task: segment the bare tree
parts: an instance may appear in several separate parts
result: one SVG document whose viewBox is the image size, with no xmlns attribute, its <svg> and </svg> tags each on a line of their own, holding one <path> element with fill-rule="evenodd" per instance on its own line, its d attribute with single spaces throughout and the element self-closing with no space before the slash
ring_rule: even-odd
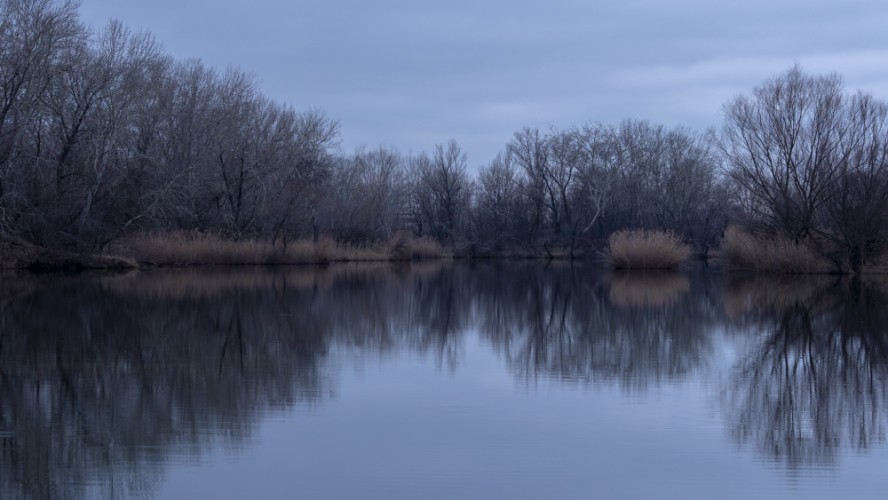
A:
<svg viewBox="0 0 888 500">
<path fill-rule="evenodd" d="M 527 231 L 526 244 L 533 245 L 542 227 L 546 222 L 546 204 L 548 192 L 545 182 L 549 159 L 549 149 L 545 136 L 537 129 L 526 128 L 515 134 L 512 141 L 508 144 L 507 149 L 517 167 L 521 169 L 524 175 L 523 193 L 531 215 Z"/>
<path fill-rule="evenodd" d="M 532 226 L 532 237 L 538 229 L 543 241 L 543 246 L 550 255 L 550 245 L 572 245 L 576 235 L 573 205 L 573 198 L 577 189 L 583 154 L 578 132 L 574 130 L 559 131 L 554 128 L 544 135 L 537 129 L 525 129 L 515 134 L 507 150 L 524 175 L 524 194 L 533 213 Z"/>
<path fill-rule="evenodd" d="M 133 136 L 135 118 L 138 114 L 136 105 L 149 94 L 149 86 L 157 84 L 147 80 L 144 70 L 162 58 L 159 47 L 149 33 L 133 34 L 118 22 L 111 22 L 102 35 L 97 56 L 101 87 L 94 104 L 93 127 L 85 149 L 84 164 L 79 173 L 81 177 L 79 199 L 77 205 L 76 239 L 87 247 L 94 247 L 99 234 L 114 231 L 116 225 L 125 222 L 109 215 L 119 214 L 117 200 L 123 201 L 133 165 L 141 143 L 151 139 Z M 129 203 L 140 206 L 142 199 L 128 199 Z M 111 212 L 102 213 L 104 208 L 112 208 Z"/>
<path fill-rule="evenodd" d="M 835 249 L 831 255 L 840 268 L 846 260 L 854 273 L 860 273 L 865 262 L 871 258 L 881 255 L 888 249 L 888 105 L 866 94 L 857 94 L 849 100 L 849 118 L 853 132 L 848 137 L 854 142 L 843 147 L 849 150 L 847 157 L 839 163 L 834 182 L 830 185 L 825 206 L 819 221 L 817 235 L 830 242 Z"/>
<path fill-rule="evenodd" d="M 588 125 L 581 131 L 583 154 L 575 203 L 576 232 L 586 234 L 595 227 L 599 236 L 624 228 L 642 228 L 670 230 L 695 243 L 704 252 L 724 227 L 725 197 L 719 195 L 723 182 L 716 172 L 717 163 L 703 139 L 683 128 L 668 129 L 643 121 L 626 120 L 618 126 Z"/>
<path fill-rule="evenodd" d="M 579 235 L 588 234 L 602 219 L 612 199 L 618 175 L 624 166 L 624 155 L 621 154 L 620 145 L 612 128 L 599 125 L 587 125 L 581 131 L 580 145 L 583 151 L 583 160 L 579 175 L 579 186 L 576 200 Z"/>
<path fill-rule="evenodd" d="M 420 234 L 425 229 L 438 240 L 453 246 L 463 235 L 467 222 L 472 190 L 472 184 L 466 172 L 467 158 L 456 141 L 451 139 L 446 145 L 438 144 L 432 157 L 422 153 L 413 160 L 414 179 L 413 194 L 415 201 L 414 206 L 415 210 L 414 219 Z"/>
<path fill-rule="evenodd" d="M 477 236 L 483 243 L 491 245 L 493 250 L 498 251 L 505 245 L 516 245 L 521 226 L 525 221 L 522 201 L 521 184 L 518 173 L 512 163 L 511 154 L 500 154 L 487 166 L 480 169 L 477 179 L 477 191 L 475 197 L 475 209 L 474 220 Z"/>
<path fill-rule="evenodd" d="M 67 51 L 73 46 L 81 44 L 85 33 L 77 19 L 77 3 L 73 1 L 58 2 L 50 0 L 5 0 L 0 5 L 0 90 L 0 213 L 0 226 L 9 229 L 9 218 L 16 216 L 7 212 L 11 208 L 9 197 L 16 197 L 19 187 L 8 185 L 26 173 L 24 169 L 29 161 L 25 158 L 13 158 L 25 150 L 30 150 L 33 144 L 19 145 L 23 134 L 40 122 L 39 104 L 57 73 L 65 69 Z M 16 160 L 23 160 L 27 164 L 19 164 Z"/>
<path fill-rule="evenodd" d="M 576 235 L 576 227 L 572 201 L 578 184 L 579 173 L 583 157 L 583 151 L 578 133 L 574 130 L 561 131 L 551 130 L 549 136 L 550 161 L 545 172 L 547 178 L 544 183 L 547 187 L 549 203 L 554 234 L 559 243 L 569 242 L 572 252 Z"/>
<path fill-rule="evenodd" d="M 718 143 L 726 161 L 729 175 L 751 197 L 753 217 L 769 229 L 780 231 L 797 240 L 801 240 L 810 235 L 815 225 L 815 214 L 827 202 L 829 190 L 835 179 L 839 165 L 846 160 L 850 152 L 847 146 L 856 142 L 848 137 L 853 131 L 845 117 L 845 100 L 838 75 L 810 76 L 797 67 L 755 89 L 751 97 L 739 96 L 724 106 L 726 120 Z"/>
<path fill-rule="evenodd" d="M 747 220 L 761 229 L 782 233 L 817 250 L 842 270 L 847 263 L 853 272 L 860 272 L 866 260 L 885 252 L 888 215 L 888 155 L 885 150 L 888 133 L 886 105 L 865 94 L 847 96 L 838 75 L 810 76 L 796 66 L 782 75 L 755 89 L 752 97 L 740 96 L 725 106 L 726 121 L 718 142 L 730 175 L 741 191 L 740 196 L 748 213 Z"/>
<path fill-rule="evenodd" d="M 334 151 L 339 147 L 339 123 L 317 109 L 299 113 L 288 106 L 279 123 L 280 134 L 283 141 L 279 159 L 280 165 L 271 181 L 274 185 L 265 217 L 273 222 L 272 227 L 273 238 L 282 240 L 284 247 L 289 236 L 299 236 L 308 224 L 314 240 L 318 239 L 321 228 L 319 218 L 322 211 L 334 163 Z"/>
<path fill-rule="evenodd" d="M 405 193 L 404 173 L 405 167 L 404 160 L 396 150 L 384 147 L 371 150 L 360 148 L 351 156 L 344 158 L 334 164 L 327 205 L 331 233 L 338 239 L 350 242 L 361 243 L 388 239 L 395 230 L 403 225 L 401 220 Z"/>
</svg>

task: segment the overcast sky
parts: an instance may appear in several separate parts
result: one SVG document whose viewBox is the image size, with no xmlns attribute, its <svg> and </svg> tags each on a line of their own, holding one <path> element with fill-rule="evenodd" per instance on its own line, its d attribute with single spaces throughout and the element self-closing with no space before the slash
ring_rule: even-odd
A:
<svg viewBox="0 0 888 500">
<path fill-rule="evenodd" d="M 510 0 L 82 0 L 82 20 L 98 28 L 114 17 L 134 29 L 152 31 L 171 56 L 198 59 L 220 69 L 230 65 L 256 74 L 266 95 L 304 109 L 316 106 L 340 121 L 344 149 L 361 145 L 394 145 L 404 152 L 426 150 L 453 137 L 459 141 L 473 166 L 487 163 L 521 127 L 562 127 L 589 122 L 614 123 L 629 117 L 702 130 L 720 122 L 723 102 L 798 63 L 812 73 L 839 72 L 849 88 L 866 90 L 888 99 L 888 3 L 883 0 L 804 1 L 758 0 L 583 1 L 579 0 L 520 1 Z"/>
</svg>

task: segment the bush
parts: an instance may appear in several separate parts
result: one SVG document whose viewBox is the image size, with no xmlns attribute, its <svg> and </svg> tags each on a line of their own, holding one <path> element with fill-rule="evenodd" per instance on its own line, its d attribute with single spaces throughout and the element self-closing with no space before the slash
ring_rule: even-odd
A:
<svg viewBox="0 0 888 500">
<path fill-rule="evenodd" d="M 611 265 L 618 269 L 676 269 L 691 256 L 692 251 L 690 246 L 682 242 L 678 236 L 671 232 L 651 230 L 622 230 L 612 234 L 609 238 L 609 250 L 607 258 Z"/>
<path fill-rule="evenodd" d="M 786 237 L 776 236 L 768 238 L 747 233 L 735 226 L 728 227 L 722 240 L 720 251 L 722 263 L 726 269 L 737 271 L 751 271 L 796 274 L 825 273 L 834 269 L 825 259 L 818 256 L 809 246 L 802 242 L 796 242 Z"/>
</svg>

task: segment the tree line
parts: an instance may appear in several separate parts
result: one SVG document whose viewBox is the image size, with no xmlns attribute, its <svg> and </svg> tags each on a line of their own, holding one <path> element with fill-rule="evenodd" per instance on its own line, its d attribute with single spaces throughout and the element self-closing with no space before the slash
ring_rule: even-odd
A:
<svg viewBox="0 0 888 500">
<path fill-rule="evenodd" d="M 550 255 L 556 250 L 574 255 L 600 248 L 608 234 L 625 227 L 673 231 L 703 254 L 716 245 L 728 223 L 740 224 L 750 231 L 804 242 L 835 263 L 850 262 L 855 268 L 885 252 L 888 215 L 888 135 L 885 103 L 866 93 L 848 94 L 837 75 L 813 76 L 796 67 L 724 105 L 724 126 L 704 133 L 637 120 L 559 128 L 519 130 L 489 164 L 472 170 L 457 141 L 450 140 L 418 154 L 404 154 L 389 146 L 342 151 L 338 121 L 317 110 L 298 110 L 263 95 L 254 77 L 236 69 L 216 70 L 196 60 L 177 61 L 165 53 L 150 33 L 134 33 L 115 20 L 99 31 L 88 28 L 80 21 L 74 0 L 2 0 L 0 18 L 0 232 L 47 247 L 98 251 L 122 237 L 148 232 L 205 231 L 233 239 L 291 240 L 326 237 L 355 245 L 386 241 L 401 233 L 430 237 L 453 249 L 484 254 L 520 250 Z"/>
</svg>

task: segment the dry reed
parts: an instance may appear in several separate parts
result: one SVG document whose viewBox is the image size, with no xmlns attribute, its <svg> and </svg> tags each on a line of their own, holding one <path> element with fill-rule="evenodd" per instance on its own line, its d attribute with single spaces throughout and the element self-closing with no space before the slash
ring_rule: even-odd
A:
<svg viewBox="0 0 888 500">
<path fill-rule="evenodd" d="M 392 260 L 419 260 L 430 259 L 453 258 L 453 253 L 447 250 L 441 245 L 433 239 L 426 237 L 418 237 L 405 233 L 399 233 L 394 236 L 387 245 L 389 258 Z"/>
<path fill-rule="evenodd" d="M 769 238 L 752 235 L 734 226 L 729 226 L 726 231 L 721 244 L 720 253 L 722 262 L 726 269 L 737 271 L 752 271 L 793 274 L 804 274 L 825 273 L 834 269 L 829 262 L 819 256 L 803 242 L 796 242 L 786 237 L 776 236 Z"/>
<path fill-rule="evenodd" d="M 663 270 L 676 269 L 690 257 L 692 252 L 690 246 L 682 242 L 678 236 L 672 232 L 651 230 L 622 230 L 612 234 L 609 238 L 609 251 L 606 257 L 612 266 L 618 269 L 659 269 Z"/>
</svg>

